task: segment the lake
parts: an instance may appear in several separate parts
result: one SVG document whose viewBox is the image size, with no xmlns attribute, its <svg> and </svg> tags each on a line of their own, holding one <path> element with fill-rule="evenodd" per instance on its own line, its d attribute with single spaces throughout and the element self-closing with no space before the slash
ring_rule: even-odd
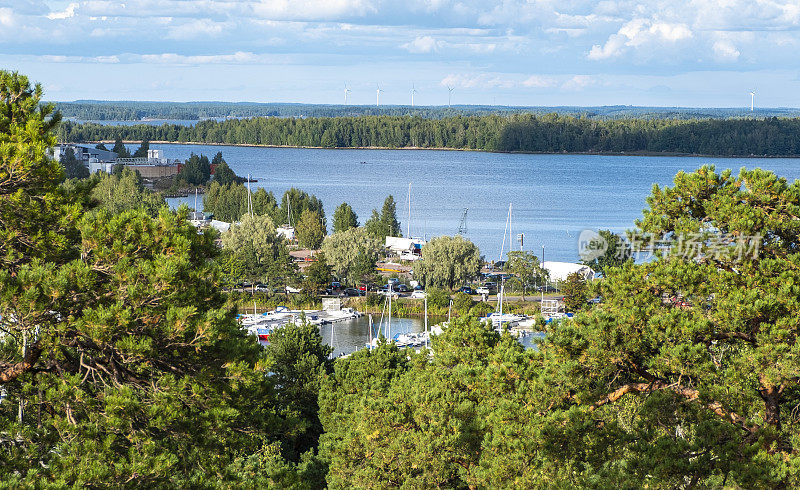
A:
<svg viewBox="0 0 800 490">
<path fill-rule="evenodd" d="M 544 246 L 545 260 L 578 261 L 577 239 L 583 229 L 608 229 L 619 232 L 632 228 L 636 219 L 641 217 L 653 184 L 668 185 L 679 170 L 692 171 L 705 164 L 714 164 L 718 170 L 761 167 L 791 180 L 800 178 L 800 159 L 772 158 L 731 159 L 727 158 L 514 154 L 459 151 L 415 150 L 308 149 L 162 144 L 151 144 L 151 148 L 163 149 L 166 157 L 185 159 L 193 152 L 212 156 L 219 150 L 236 174 L 259 179 L 253 185 L 274 192 L 278 200 L 289 187 L 299 188 L 322 199 L 330 225 L 334 209 L 343 202 L 350 204 L 363 224 L 373 209 L 380 209 L 386 196 L 392 193 L 397 204 L 397 215 L 405 235 L 408 226 L 407 193 L 411 182 L 411 235 L 429 239 L 438 235 L 455 235 L 466 208 L 466 236 L 475 243 L 488 260 L 499 260 L 509 206 L 512 205 L 511 233 L 514 237 L 514 251 L 519 249 L 518 234 L 524 234 L 523 248 L 540 254 Z M 185 201 L 193 206 L 194 198 L 168 200 L 172 206 Z M 506 238 L 505 251 L 510 247 Z"/>
</svg>

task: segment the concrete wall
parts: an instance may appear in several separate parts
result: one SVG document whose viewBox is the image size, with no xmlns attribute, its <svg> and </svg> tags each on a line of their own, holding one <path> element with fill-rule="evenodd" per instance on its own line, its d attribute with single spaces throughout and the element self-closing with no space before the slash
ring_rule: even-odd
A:
<svg viewBox="0 0 800 490">
<path fill-rule="evenodd" d="M 125 165 L 126 168 L 137 170 L 143 178 L 153 178 L 170 177 L 178 174 L 178 165 L 172 165 L 168 166 L 164 165 Z"/>
</svg>

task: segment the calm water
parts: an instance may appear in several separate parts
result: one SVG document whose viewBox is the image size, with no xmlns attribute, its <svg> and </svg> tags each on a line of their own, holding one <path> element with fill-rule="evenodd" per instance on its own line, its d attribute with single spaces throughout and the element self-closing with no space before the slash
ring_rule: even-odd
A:
<svg viewBox="0 0 800 490">
<path fill-rule="evenodd" d="M 220 150 L 235 173 L 244 176 L 250 174 L 260 181 L 254 185 L 274 192 L 278 198 L 291 186 L 300 188 L 322 199 L 329 222 L 335 208 L 344 201 L 350 204 L 363 224 L 374 208 L 380 209 L 387 194 L 394 195 L 404 235 L 407 228 L 407 184 L 412 183 L 411 235 L 428 237 L 456 234 L 464 209 L 468 207 L 466 236 L 477 245 L 488 260 L 499 260 L 509 205 L 512 204 L 512 234 L 524 233 L 524 248 L 540 254 L 544 245 L 546 260 L 578 261 L 577 237 L 583 229 L 608 229 L 618 232 L 631 228 L 642 213 L 653 184 L 668 185 L 679 170 L 692 171 L 705 164 L 714 164 L 718 168 L 762 167 L 791 180 L 800 178 L 800 159 L 723 159 L 719 158 L 500 154 L 477 152 L 423 150 L 339 150 L 154 144 L 150 147 L 163 149 L 167 158 L 188 158 L 191 152 L 212 156 Z M 193 197 L 183 201 L 193 204 Z"/>
<path fill-rule="evenodd" d="M 369 340 L 368 330 L 369 326 L 369 317 L 365 315 L 360 318 L 321 326 L 321 333 L 323 341 L 334 348 L 333 356 L 338 356 L 350 353 L 363 348 Z M 417 318 L 392 318 L 391 335 L 409 332 L 424 332 L 424 320 Z M 524 346 L 531 348 L 535 346 L 535 339 L 544 337 L 544 333 L 533 333 L 519 339 Z M 380 315 L 373 316 L 374 325 L 372 330 L 377 332 L 377 325 L 380 320 Z M 429 327 L 442 320 L 429 320 Z"/>
</svg>

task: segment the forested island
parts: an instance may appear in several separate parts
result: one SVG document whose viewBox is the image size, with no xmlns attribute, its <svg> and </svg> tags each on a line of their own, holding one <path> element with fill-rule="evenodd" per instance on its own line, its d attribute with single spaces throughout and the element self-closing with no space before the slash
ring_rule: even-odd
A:
<svg viewBox="0 0 800 490">
<path fill-rule="evenodd" d="M 800 156 L 800 118 L 726 119 L 598 119 L 558 115 L 513 114 L 509 115 L 457 116 L 436 119 L 404 116 L 375 116 L 294 118 L 260 117 L 240 119 L 202 121 L 193 126 L 175 124 L 118 126 L 85 123 L 65 122 L 58 129 L 58 141 L 68 142 L 115 140 L 240 145 L 342 148 L 415 148 L 547 153 L 604 153 L 675 154 L 721 156 Z"/>
</svg>

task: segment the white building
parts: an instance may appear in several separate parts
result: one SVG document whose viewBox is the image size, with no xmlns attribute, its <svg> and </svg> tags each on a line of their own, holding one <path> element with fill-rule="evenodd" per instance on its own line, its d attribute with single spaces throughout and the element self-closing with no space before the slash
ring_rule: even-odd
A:
<svg viewBox="0 0 800 490">
<path fill-rule="evenodd" d="M 295 228 L 291 226 L 287 225 L 283 225 L 276 228 L 276 232 L 279 236 L 283 236 L 288 242 L 292 242 L 295 238 Z"/>
<path fill-rule="evenodd" d="M 69 143 L 56 145 L 52 150 L 52 158 L 58 161 L 71 149 L 76 159 L 81 162 L 88 168 L 90 173 L 101 171 L 111 173 L 113 164 L 117 161 L 117 153 L 107 150 L 98 149 L 91 145 Z"/>
<path fill-rule="evenodd" d="M 402 260 L 417 260 L 420 258 L 422 249 L 426 242 L 424 240 L 417 238 L 411 238 L 393 237 L 387 236 L 385 239 L 385 246 L 391 254 L 398 256 Z"/>
<path fill-rule="evenodd" d="M 549 272 L 549 281 L 558 282 L 565 281 L 570 274 L 578 273 L 588 280 L 592 279 L 594 275 L 594 270 L 587 266 L 579 264 L 563 262 L 545 261 L 542 265 L 543 268 Z"/>
</svg>

